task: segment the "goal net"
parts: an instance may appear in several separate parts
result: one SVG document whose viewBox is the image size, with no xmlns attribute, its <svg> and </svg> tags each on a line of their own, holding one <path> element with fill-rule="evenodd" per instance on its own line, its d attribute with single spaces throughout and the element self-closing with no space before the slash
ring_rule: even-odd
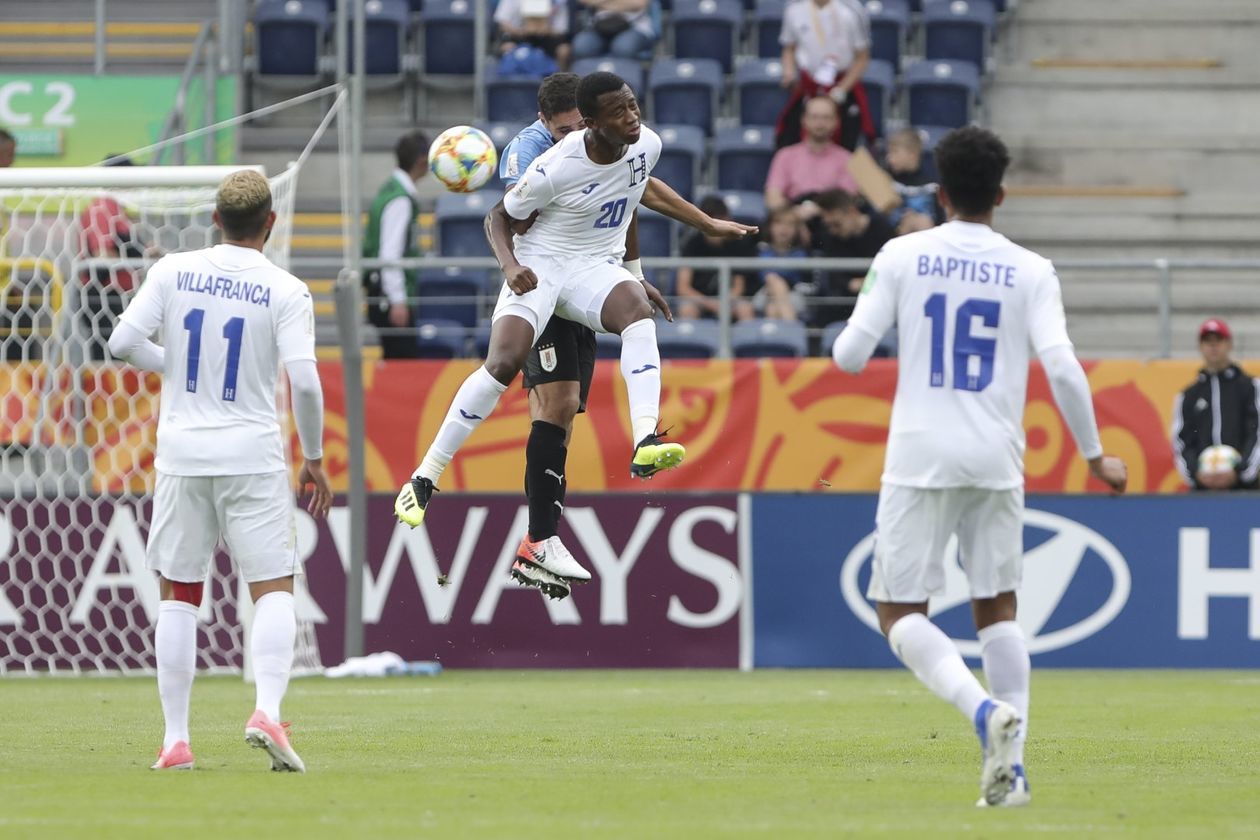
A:
<svg viewBox="0 0 1260 840">
<path fill-rule="evenodd" d="M 94 167 L 0 171 L 0 673 L 150 672 L 154 667 L 153 632 L 159 598 L 155 576 L 144 568 L 144 545 L 151 513 L 160 376 L 110 361 L 106 345 L 118 316 L 143 281 L 148 268 L 165 253 L 209 247 L 218 240 L 211 218 L 216 187 L 226 174 L 244 167 Z M 248 598 L 220 547 L 201 610 L 198 665 L 203 669 L 238 671 L 245 667 L 243 619 Z M 286 267 L 292 230 L 297 167 L 271 178 L 277 222 L 266 248 L 267 257 Z M 324 619 L 309 597 L 299 592 L 299 670 L 320 667 L 313 622 Z M 288 394 L 281 394 L 281 417 L 288 419 Z"/>
</svg>

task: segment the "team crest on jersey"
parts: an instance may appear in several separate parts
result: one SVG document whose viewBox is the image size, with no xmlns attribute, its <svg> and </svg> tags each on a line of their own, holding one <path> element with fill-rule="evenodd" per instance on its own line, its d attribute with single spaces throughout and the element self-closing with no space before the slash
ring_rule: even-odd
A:
<svg viewBox="0 0 1260 840">
<path fill-rule="evenodd" d="M 540 361 L 542 369 L 547 372 L 553 372 L 557 365 L 557 355 L 555 345 L 547 345 L 540 348 Z"/>
<path fill-rule="evenodd" d="M 515 151 L 508 155 L 506 164 L 508 177 L 519 177 L 519 164 L 518 155 Z"/>
<path fill-rule="evenodd" d="M 874 269 L 870 270 L 866 276 L 860 292 L 861 294 L 865 294 L 871 291 L 877 280 L 877 273 Z"/>
</svg>

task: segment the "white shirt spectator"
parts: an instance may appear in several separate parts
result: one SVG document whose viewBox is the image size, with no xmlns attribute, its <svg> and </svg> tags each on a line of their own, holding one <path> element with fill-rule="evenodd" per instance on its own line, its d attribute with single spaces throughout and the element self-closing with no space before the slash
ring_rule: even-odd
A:
<svg viewBox="0 0 1260 840">
<path fill-rule="evenodd" d="M 569 12 L 567 2 L 558 2 L 554 0 L 500 0 L 494 14 L 494 21 L 502 27 L 506 27 L 518 32 L 524 29 L 526 17 L 542 17 L 538 12 L 549 4 L 550 10 L 548 27 L 552 33 L 559 35 L 567 35 L 569 31 Z"/>
<path fill-rule="evenodd" d="M 853 62 L 857 53 L 870 48 L 870 29 L 869 18 L 863 6 L 854 0 L 831 0 L 821 7 L 812 0 L 798 0 L 786 6 L 779 43 L 784 46 L 794 46 L 798 69 L 807 73 L 823 86 L 830 86 Z"/>
</svg>

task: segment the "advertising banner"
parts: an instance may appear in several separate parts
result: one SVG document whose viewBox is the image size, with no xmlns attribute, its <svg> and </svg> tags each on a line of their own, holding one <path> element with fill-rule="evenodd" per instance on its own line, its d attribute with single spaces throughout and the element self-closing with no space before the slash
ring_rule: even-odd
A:
<svg viewBox="0 0 1260 840">
<path fill-rule="evenodd" d="M 1091 667 L 1260 667 L 1260 525 L 1253 496 L 1201 496 L 1128 498 L 1029 496 L 1025 520 L 1024 580 L 1019 592 L 1019 616 L 1036 666 Z M 864 595 L 870 578 L 876 497 L 868 495 L 784 495 L 754 496 L 752 502 L 754 661 L 757 667 L 881 667 L 898 664 L 877 626 L 874 608 Z M 931 615 L 969 657 L 979 657 L 965 576 L 953 550 L 947 560 L 944 592 L 930 603 Z"/>
<path fill-rule="evenodd" d="M 12 132 L 17 140 L 15 167 L 80 166 L 98 163 L 108 155 L 127 152 L 156 142 L 169 112 L 174 108 L 180 81 L 178 76 L 126 76 L 112 73 L 104 76 L 64 74 L 0 74 L 0 125 Z M 205 161 L 202 142 L 190 143 L 185 163 L 232 163 L 234 139 L 230 130 L 217 133 L 215 160 Z M 187 131 L 205 125 L 205 85 L 200 77 L 192 81 L 185 108 Z M 220 79 L 214 94 L 216 121 L 233 116 L 235 106 L 235 81 L 229 78 Z"/>
</svg>

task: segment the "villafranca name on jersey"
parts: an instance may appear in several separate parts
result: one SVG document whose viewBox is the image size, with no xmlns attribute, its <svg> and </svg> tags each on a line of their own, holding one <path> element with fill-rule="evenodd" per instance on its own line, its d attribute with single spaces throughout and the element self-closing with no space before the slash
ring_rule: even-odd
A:
<svg viewBox="0 0 1260 840">
<path fill-rule="evenodd" d="M 177 290 L 205 294 L 229 300 L 239 300 L 270 308 L 271 286 L 260 283 L 254 283 L 192 272 L 179 272 L 177 278 Z"/>
</svg>

